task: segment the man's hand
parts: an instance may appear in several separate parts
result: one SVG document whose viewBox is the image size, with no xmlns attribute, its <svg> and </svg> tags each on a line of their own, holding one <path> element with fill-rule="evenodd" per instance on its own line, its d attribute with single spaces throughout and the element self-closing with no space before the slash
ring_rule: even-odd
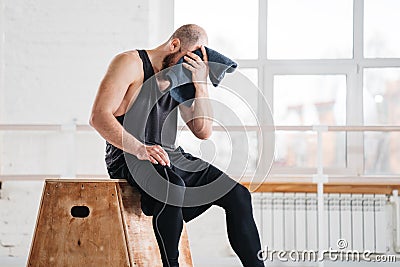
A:
<svg viewBox="0 0 400 267">
<path fill-rule="evenodd" d="M 192 72 L 192 80 L 196 87 L 197 88 L 198 83 L 202 84 L 206 83 L 209 70 L 208 67 L 208 59 L 204 46 L 201 46 L 201 50 L 203 55 L 203 59 L 202 59 L 197 55 L 189 51 L 185 57 L 184 55 L 184 59 L 188 62 L 184 62 L 183 65 L 184 67 Z"/>
<path fill-rule="evenodd" d="M 169 157 L 167 153 L 161 146 L 157 145 L 150 146 L 146 145 L 141 145 L 137 150 L 135 154 L 138 159 L 141 160 L 149 160 L 150 162 L 154 164 L 158 164 L 158 163 L 164 166 L 166 165 L 170 166 L 170 162 Z"/>
</svg>

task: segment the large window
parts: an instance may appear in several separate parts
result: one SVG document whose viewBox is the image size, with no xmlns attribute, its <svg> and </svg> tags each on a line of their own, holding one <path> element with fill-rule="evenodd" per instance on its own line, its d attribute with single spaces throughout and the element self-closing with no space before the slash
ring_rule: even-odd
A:
<svg viewBox="0 0 400 267">
<path fill-rule="evenodd" d="M 271 174 L 287 174 L 316 173 L 317 135 L 315 131 L 298 129 L 296 127 L 315 125 L 345 126 L 350 125 L 400 125 L 400 58 L 400 38 L 396 32 L 400 19 L 400 2 L 396 0 L 338 0 L 320 1 L 316 0 L 204 1 L 200 5 L 195 0 L 175 0 L 175 27 L 188 23 L 195 23 L 204 27 L 209 33 L 209 45 L 238 61 L 242 73 L 258 86 L 270 104 L 276 126 L 288 126 L 276 131 L 276 149 Z M 338 131 L 322 133 L 323 166 L 328 174 L 400 174 L 400 145 L 398 132 L 353 132 Z M 241 119 L 249 125 L 254 123 L 232 98 L 215 90 L 215 97 L 219 97 L 229 105 L 235 106 Z M 221 132 L 212 137 L 216 145 L 214 151 L 227 140 Z M 254 133 L 251 148 L 267 140 Z M 257 107 L 259 95 L 250 96 L 259 113 L 268 112 Z M 194 146 L 195 142 L 184 137 L 182 145 Z M 252 167 L 258 159 L 254 153 L 249 156 Z M 231 144 L 240 145 L 240 138 L 232 136 Z M 215 159 L 215 163 L 224 166 L 224 159 Z M 269 164 L 261 160 L 260 164 Z M 240 157 L 231 160 L 239 161 Z"/>
</svg>

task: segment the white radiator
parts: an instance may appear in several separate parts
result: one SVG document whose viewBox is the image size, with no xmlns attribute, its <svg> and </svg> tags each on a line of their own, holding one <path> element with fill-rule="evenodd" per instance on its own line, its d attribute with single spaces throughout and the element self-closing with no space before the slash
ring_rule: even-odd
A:
<svg viewBox="0 0 400 267">
<path fill-rule="evenodd" d="M 386 253 L 391 245 L 392 240 L 388 230 L 391 226 L 390 221 L 390 205 L 388 196 L 384 195 L 360 194 L 325 194 L 324 213 L 324 231 L 325 249 L 338 249 L 337 243 L 338 239 L 345 239 L 348 243 L 347 249 L 362 251 L 368 250 L 374 253 Z M 295 250 L 318 250 L 317 213 L 317 195 L 312 193 L 252 193 L 254 216 L 259 230 L 263 248 L 267 245 L 270 250 L 284 250 L 288 251 Z"/>
</svg>

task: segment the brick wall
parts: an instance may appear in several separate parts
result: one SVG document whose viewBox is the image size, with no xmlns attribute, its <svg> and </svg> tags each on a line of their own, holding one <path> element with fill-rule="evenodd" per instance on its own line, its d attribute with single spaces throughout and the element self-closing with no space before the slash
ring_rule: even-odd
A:
<svg viewBox="0 0 400 267">
<path fill-rule="evenodd" d="M 112 57 L 119 52 L 132 49 L 153 47 L 168 38 L 173 28 L 173 0 L 121 0 L 117 1 L 93 0 L 74 0 L 70 1 L 50 0 L 33 1 L 29 0 L 0 0 L 0 36 L 4 36 L 4 41 L 0 41 L 0 123 L 34 123 L 67 124 L 73 121 L 84 124 L 88 123 L 91 105 L 101 79 Z M 0 192 L 0 266 L 24 266 L 28 255 L 43 186 L 42 182 L 8 182 L 3 182 Z M 69 145 L 62 134 L 45 132 L 0 132 L 0 174 L 62 174 L 65 170 Z M 196 266 L 200 266 L 203 260 L 211 260 L 229 255 L 223 210 L 214 206 L 202 216 L 188 224 L 189 237 Z M 78 133 L 76 137 L 76 172 L 83 174 L 105 173 L 104 158 L 104 140 L 96 133 Z"/>
</svg>

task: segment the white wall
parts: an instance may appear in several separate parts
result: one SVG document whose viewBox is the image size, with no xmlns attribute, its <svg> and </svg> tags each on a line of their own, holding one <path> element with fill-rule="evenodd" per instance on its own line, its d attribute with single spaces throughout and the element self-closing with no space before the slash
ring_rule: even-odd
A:
<svg viewBox="0 0 400 267">
<path fill-rule="evenodd" d="M 4 0 L 0 0 L 0 121 L 4 120 L 3 119 L 4 100 L 4 65 L 5 67 L 4 61 L 5 57 L 4 52 L 4 35 L 5 37 L 4 28 L 4 21 L 5 23 L 4 14 Z M 0 132 L 0 144 L 4 143 L 3 142 L 3 133 Z M 0 163 L 2 162 L 2 154 L 1 147 L 3 146 L 0 146 Z M 2 164 L 0 164 L 0 169 L 0 173 L 2 173 Z"/>
<path fill-rule="evenodd" d="M 43 184 L 42 182 L 37 181 L 35 182 L 24 183 L 18 182 L 5 182 L 2 187 L 0 199 L 0 266 L 4 266 L 2 263 L 6 257 L 21 259 L 23 263 L 28 254 L 36 221 L 36 217 L 40 201 Z"/>
<path fill-rule="evenodd" d="M 40 3 L 24 0 L 17 1 L 5 0 L 4 14 L 5 54 L 3 117 L 2 123 L 47 123 L 62 124 L 74 122 L 87 124 L 92 103 L 99 84 L 112 57 L 122 51 L 148 46 L 148 35 L 150 11 L 148 2 L 144 0 L 124 0 L 119 2 L 82 0 L 66 1 L 41 1 Z M 4 174 L 41 173 L 51 173 L 58 174 L 63 172 L 66 146 L 62 136 L 52 133 L 20 133 L 10 132 L 4 135 L 2 165 Z M 86 150 L 97 151 L 92 158 L 80 159 L 77 171 L 81 169 L 87 173 L 105 173 L 103 159 L 104 141 L 96 134 L 78 134 L 78 145 L 86 144 Z"/>
<path fill-rule="evenodd" d="M 77 119 L 77 123 L 87 123 L 90 106 L 98 85 L 111 58 L 118 52 L 135 48 L 146 47 L 148 43 L 149 12 L 147 0 L 123 0 L 119 2 L 82 0 L 64 1 L 44 0 L 39 3 L 25 0 L 16 1 L 6 0 L 5 5 L 5 91 L 5 116 L 3 122 L 14 123 L 62 123 Z"/>
</svg>

